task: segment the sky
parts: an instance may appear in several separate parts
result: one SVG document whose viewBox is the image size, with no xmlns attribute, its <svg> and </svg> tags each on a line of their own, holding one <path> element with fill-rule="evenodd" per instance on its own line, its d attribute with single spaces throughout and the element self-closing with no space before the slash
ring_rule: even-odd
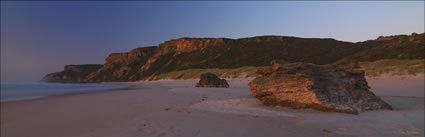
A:
<svg viewBox="0 0 425 137">
<path fill-rule="evenodd" d="M 354 42 L 369 40 L 381 36 L 417 33 L 424 33 L 424 1 L 410 1 L 406 2 L 388 1 L 373 2 L 367 1 L 338 2 L 332 1 L 286 1 L 233 1 L 229 2 L 221 1 L 204 1 L 200 2 L 192 1 L 181 2 L 175 1 L 160 2 L 144 1 L 94 1 L 90 2 L 78 1 L 53 1 L 23 2 L 1 1 L 1 82 L 38 81 L 47 73 L 61 71 L 64 65 L 71 64 L 103 64 L 110 53 L 125 52 L 138 47 L 155 46 L 167 40 L 185 37 L 214 37 L 239 38 L 263 35 L 275 35 L 322 38 L 333 38 L 338 40 Z"/>
</svg>

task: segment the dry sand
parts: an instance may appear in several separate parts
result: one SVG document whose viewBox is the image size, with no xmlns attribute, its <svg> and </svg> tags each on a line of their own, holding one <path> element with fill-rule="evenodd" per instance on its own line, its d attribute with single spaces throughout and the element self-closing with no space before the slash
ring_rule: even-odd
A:
<svg viewBox="0 0 425 137">
<path fill-rule="evenodd" d="M 278 107 L 267 107 L 260 104 L 251 96 L 247 85 L 248 80 L 239 79 L 229 80 L 231 88 L 227 89 L 207 88 L 194 88 L 196 80 L 175 81 L 167 80 L 150 82 L 118 83 L 132 86 L 132 89 L 50 97 L 46 98 L 4 103 L 1 104 L 1 137 L 178 137 L 286 137 L 378 137 L 402 137 L 407 136 L 424 137 L 424 90 L 423 85 L 424 81 L 422 77 L 389 80 L 394 84 L 386 84 L 388 78 L 370 80 L 370 85 L 375 93 L 394 107 L 393 111 L 370 111 L 356 115 L 328 112 L 322 112 L 311 110 L 296 110 Z M 405 87 L 399 86 L 400 82 L 406 82 Z M 410 86 L 409 81 L 418 82 Z"/>
</svg>

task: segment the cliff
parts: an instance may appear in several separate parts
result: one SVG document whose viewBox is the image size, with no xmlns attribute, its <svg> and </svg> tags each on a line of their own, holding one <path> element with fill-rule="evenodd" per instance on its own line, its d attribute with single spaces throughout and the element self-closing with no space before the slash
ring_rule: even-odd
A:
<svg viewBox="0 0 425 137">
<path fill-rule="evenodd" d="M 86 64 L 82 65 L 68 65 L 64 66 L 64 70 L 60 72 L 50 73 L 43 77 L 41 81 L 50 82 L 55 82 L 72 83 L 85 82 L 85 79 L 86 81 L 88 75 L 103 67 L 103 65 L 97 64 Z"/>
<path fill-rule="evenodd" d="M 308 38 L 303 38 L 280 36 L 262 36 L 238 39 L 216 38 L 183 38 L 167 41 L 158 45 L 157 47 L 148 47 L 138 48 L 126 53 L 113 53 L 108 56 L 104 65 L 95 70 L 91 70 L 84 73 L 79 73 L 79 78 L 57 79 L 62 75 L 67 77 L 68 75 L 66 71 L 49 74 L 42 80 L 53 82 L 95 82 L 118 81 L 134 81 L 148 79 L 154 76 L 168 72 L 189 69 L 218 68 L 236 68 L 246 66 L 266 66 L 273 60 L 285 60 L 291 62 L 303 62 L 317 64 L 327 64 L 347 60 L 371 61 L 381 59 L 399 58 L 402 59 L 411 59 L 424 58 L 424 34 L 413 34 L 411 35 L 403 35 L 384 37 L 373 40 L 355 43 L 340 41 L 332 39 Z"/>
<path fill-rule="evenodd" d="M 271 61 L 277 59 L 284 59 L 290 61 L 301 61 L 319 64 L 325 64 L 333 62 L 346 56 L 351 55 L 363 49 L 361 46 L 357 46 L 353 43 L 339 41 L 331 39 L 309 39 L 292 37 L 274 36 L 263 36 L 240 39 L 225 39 L 221 38 L 217 39 L 198 38 L 184 38 L 165 42 L 159 45 L 158 49 L 142 68 L 135 76 L 133 80 L 138 80 L 163 73 L 179 70 L 198 68 L 235 68 L 245 66 L 265 66 Z"/>
<path fill-rule="evenodd" d="M 125 53 L 113 53 L 109 55 L 106 59 L 106 62 L 103 67 L 92 73 L 88 75 L 88 76 L 84 82 L 99 82 L 122 81 L 126 81 L 130 80 L 133 75 L 139 71 L 142 66 L 146 64 L 147 61 L 152 55 L 157 48 L 158 47 L 146 47 L 142 48 L 138 48 L 134 49 L 129 52 Z"/>
</svg>

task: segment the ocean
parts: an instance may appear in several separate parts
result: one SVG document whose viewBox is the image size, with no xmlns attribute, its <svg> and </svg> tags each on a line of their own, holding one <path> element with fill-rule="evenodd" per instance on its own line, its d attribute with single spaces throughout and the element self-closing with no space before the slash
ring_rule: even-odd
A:
<svg viewBox="0 0 425 137">
<path fill-rule="evenodd" d="M 62 95 L 76 93 L 92 92 L 106 90 L 110 89 L 127 88 L 127 86 L 114 85 L 100 84 L 68 84 L 56 83 L 34 82 L 1 82 L 1 96 L 0 101 L 3 102 L 19 100 L 31 99 L 57 95 Z"/>
</svg>

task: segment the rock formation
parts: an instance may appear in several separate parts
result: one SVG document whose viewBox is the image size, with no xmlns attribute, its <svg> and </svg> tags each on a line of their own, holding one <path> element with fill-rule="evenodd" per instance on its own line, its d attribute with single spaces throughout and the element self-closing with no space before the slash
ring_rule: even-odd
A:
<svg viewBox="0 0 425 137">
<path fill-rule="evenodd" d="M 225 79 L 221 79 L 216 76 L 215 74 L 209 73 L 204 73 L 206 74 L 201 74 L 200 79 L 200 80 L 196 85 L 196 87 L 213 88 L 229 88 L 229 85 Z"/>
<path fill-rule="evenodd" d="M 251 94 L 258 99 L 265 105 L 276 105 L 298 109 L 301 108 L 310 108 L 323 111 L 350 113 L 356 114 L 363 111 L 382 109 L 393 109 L 390 105 L 386 103 L 369 90 L 370 88 L 365 78 L 364 71 L 360 69 L 357 63 L 343 63 L 324 65 L 318 65 L 307 63 L 289 63 L 281 61 L 274 61 L 271 67 L 263 69 L 260 69 L 256 72 L 261 75 L 257 77 L 249 83 Z"/>
<path fill-rule="evenodd" d="M 188 58 L 184 57 L 176 58 L 183 53 L 190 53 L 195 51 L 199 51 L 210 47 L 215 48 L 222 46 L 229 43 L 235 40 L 230 39 L 218 38 L 179 38 L 181 39 L 170 40 L 160 44 L 157 49 L 153 54 L 147 61 L 145 65 L 143 65 L 140 69 L 135 75 L 139 77 L 146 77 L 154 75 L 163 71 L 167 71 L 170 68 L 175 69 L 179 69 L 176 67 L 184 67 L 194 65 L 188 60 L 184 61 L 179 61 L 180 58 Z"/>
<path fill-rule="evenodd" d="M 103 67 L 96 71 L 97 72 L 92 73 L 87 77 L 86 82 L 94 82 L 117 81 L 127 81 L 138 80 L 134 74 L 138 72 L 142 66 L 143 66 L 156 50 L 157 47 L 145 47 L 141 48 L 137 48 L 125 53 L 112 53 L 106 58 L 106 62 Z"/>
<path fill-rule="evenodd" d="M 48 74 L 44 77 L 43 77 L 41 81 L 50 82 L 72 83 L 84 82 L 87 78 L 87 77 L 90 73 L 94 72 L 103 66 L 104 65 L 96 64 L 87 64 L 83 65 L 68 65 L 64 66 L 64 71 L 60 72 L 57 72 Z"/>
<path fill-rule="evenodd" d="M 166 41 L 154 47 L 149 47 L 137 48 L 125 53 L 115 53 L 111 54 L 106 58 L 106 62 L 103 67 L 91 73 L 86 73 L 85 79 L 68 79 L 67 82 L 97 82 L 120 81 L 126 81 L 149 80 L 161 74 L 169 72 L 190 69 L 219 68 L 236 68 L 246 66 L 262 66 L 269 65 L 269 61 L 282 59 L 292 62 L 304 62 L 318 64 L 327 64 L 342 60 L 374 61 L 380 59 L 424 59 L 424 33 L 421 34 L 390 36 L 392 40 L 372 40 L 356 43 L 340 41 L 332 39 L 312 38 L 303 38 L 280 36 L 261 36 L 237 39 L 215 38 L 182 38 Z M 60 74 L 67 74 L 65 73 L 57 73 L 56 77 L 50 78 L 58 78 Z"/>
</svg>

